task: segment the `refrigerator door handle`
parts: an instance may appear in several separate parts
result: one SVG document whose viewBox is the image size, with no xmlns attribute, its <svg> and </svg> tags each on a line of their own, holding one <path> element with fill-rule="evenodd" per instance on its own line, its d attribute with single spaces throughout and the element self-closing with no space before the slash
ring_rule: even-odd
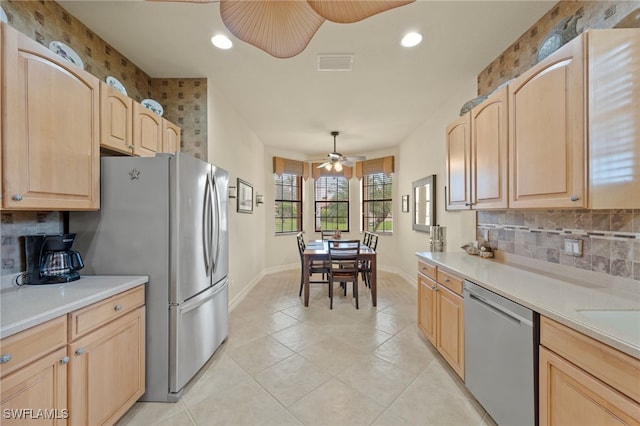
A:
<svg viewBox="0 0 640 426">
<path fill-rule="evenodd" d="M 212 208 L 212 213 L 215 225 L 215 246 L 212 251 L 213 259 L 213 269 L 212 273 L 216 271 L 217 268 L 220 249 L 220 213 L 221 207 L 220 198 L 220 194 L 215 176 L 212 176 L 212 184 L 211 186 L 213 190 L 212 203 L 215 199 L 215 215 Z M 214 242 L 212 240 L 212 247 Z"/>
<path fill-rule="evenodd" d="M 211 197 L 210 182 L 208 176 L 205 185 L 205 190 L 203 208 L 203 227 L 202 225 L 203 232 L 202 239 L 204 260 L 206 272 L 206 276 L 210 276 L 212 267 L 211 262 L 211 235 L 210 237 L 211 231 Z"/>
</svg>

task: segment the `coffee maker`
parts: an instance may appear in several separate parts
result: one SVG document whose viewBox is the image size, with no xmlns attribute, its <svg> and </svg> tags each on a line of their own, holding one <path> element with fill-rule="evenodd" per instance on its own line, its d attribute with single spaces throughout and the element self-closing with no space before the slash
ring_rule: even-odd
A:
<svg viewBox="0 0 640 426">
<path fill-rule="evenodd" d="M 24 274 L 22 284 L 42 284 L 65 283 L 77 280 L 81 277 L 77 271 L 83 268 L 84 264 L 81 255 L 76 251 L 71 250 L 76 234 L 60 234 L 56 235 L 30 235 L 24 236 L 25 242 L 26 273 Z"/>
</svg>

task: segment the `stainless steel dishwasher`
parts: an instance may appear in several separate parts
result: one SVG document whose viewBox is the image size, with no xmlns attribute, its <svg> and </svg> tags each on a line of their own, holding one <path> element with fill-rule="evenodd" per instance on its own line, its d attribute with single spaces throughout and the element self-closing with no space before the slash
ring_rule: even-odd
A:
<svg viewBox="0 0 640 426">
<path fill-rule="evenodd" d="M 537 314 L 525 307 L 468 281 L 464 281 L 465 370 L 465 385 L 497 423 L 505 426 L 537 424 L 537 345 L 538 339 Z"/>
</svg>

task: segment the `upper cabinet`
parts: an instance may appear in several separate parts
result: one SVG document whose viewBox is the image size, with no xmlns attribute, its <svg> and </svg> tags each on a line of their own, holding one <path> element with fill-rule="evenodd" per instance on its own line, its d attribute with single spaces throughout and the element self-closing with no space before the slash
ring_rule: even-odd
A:
<svg viewBox="0 0 640 426">
<path fill-rule="evenodd" d="M 162 152 L 163 128 L 162 121 L 162 117 L 134 101 L 133 110 L 133 130 L 134 154 L 141 156 L 152 156 L 158 152 Z"/>
<path fill-rule="evenodd" d="M 580 35 L 509 84 L 510 207 L 535 208 L 560 208 L 564 207 L 601 209 L 624 208 L 640 208 L 640 71 L 640 29 L 614 29 L 610 30 L 590 30 Z"/>
<path fill-rule="evenodd" d="M 2 145 L 2 207 L 10 209 L 53 210 L 88 210 L 99 209 L 99 81 L 93 76 L 10 27 L 3 25 L 3 95 L 2 103 L 4 107 Z"/>
<path fill-rule="evenodd" d="M 584 80 L 584 55 L 582 38 L 578 37 L 512 82 L 509 86 L 510 175 L 511 186 L 509 203 L 510 207 L 586 207 L 585 167 L 586 154 Z"/>
<path fill-rule="evenodd" d="M 447 176 L 448 180 L 447 205 L 448 210 L 507 208 L 507 165 L 508 133 L 507 88 L 504 87 L 468 113 L 462 116 L 447 128 Z"/>
<path fill-rule="evenodd" d="M 171 153 L 176 153 L 180 148 L 180 128 L 167 120 L 163 118 L 163 133 L 162 152 Z"/>
<path fill-rule="evenodd" d="M 469 209 L 471 204 L 470 165 L 471 142 L 470 131 L 470 113 L 466 113 L 447 127 L 446 132 L 446 149 L 447 155 L 446 159 L 447 185 L 448 190 L 446 196 L 447 210 L 456 210 Z"/>
<path fill-rule="evenodd" d="M 134 147 L 133 142 L 133 100 L 105 83 L 101 82 L 100 85 L 101 110 L 101 122 L 100 143 L 101 147 L 125 154 L 133 154 Z"/>
<path fill-rule="evenodd" d="M 447 127 L 447 209 L 562 208 L 618 209 L 640 209 L 640 67 L 640 29 L 588 30 L 562 47 Z"/>
</svg>

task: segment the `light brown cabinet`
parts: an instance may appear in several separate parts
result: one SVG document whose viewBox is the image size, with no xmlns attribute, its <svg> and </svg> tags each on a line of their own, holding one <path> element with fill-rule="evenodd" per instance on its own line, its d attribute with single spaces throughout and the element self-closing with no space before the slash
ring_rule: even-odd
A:
<svg viewBox="0 0 640 426">
<path fill-rule="evenodd" d="M 0 394 L 0 407 L 3 417 L 2 423 L 7 425 L 33 423 L 55 425 L 66 425 L 68 413 L 67 400 L 67 370 L 66 329 L 67 325 L 66 316 L 62 316 L 0 340 L 0 379 L 2 383 Z M 44 420 L 35 420 L 40 416 Z"/>
<path fill-rule="evenodd" d="M 70 314 L 70 337 L 69 352 L 71 359 L 69 370 L 69 407 L 70 413 L 69 424 L 74 425 L 93 425 L 114 424 L 145 392 L 145 325 L 144 288 L 138 287 Z"/>
<path fill-rule="evenodd" d="M 64 425 L 112 425 L 145 393 L 145 323 L 144 286 L 140 286 L 0 340 L 0 378 L 2 382 L 0 398 L 4 424 L 29 424 L 29 416 L 47 416 L 45 420 L 37 420 L 37 424 Z M 5 418 L 5 409 L 15 414 Z"/>
<path fill-rule="evenodd" d="M 94 210 L 99 208 L 99 82 L 95 77 L 9 26 L 3 25 L 3 105 L 12 107 L 5 108 L 3 118 L 2 163 L 3 207 L 10 209 L 77 210 Z"/>
<path fill-rule="evenodd" d="M 507 88 L 503 88 L 447 127 L 447 210 L 489 209 L 506 208 L 508 201 L 508 172 L 507 167 L 508 131 Z"/>
<path fill-rule="evenodd" d="M 637 112 L 640 108 L 640 29 L 614 29 L 609 30 L 589 30 L 565 45 L 509 84 L 509 119 L 510 185 L 509 206 L 517 208 L 543 208 L 582 207 L 595 209 L 640 208 L 640 128 Z"/>
<path fill-rule="evenodd" d="M 442 356 L 459 376 L 464 380 L 464 304 L 462 296 L 462 279 L 453 274 L 427 262 L 419 261 L 418 274 L 418 326 L 425 336 L 436 348 Z"/>
<path fill-rule="evenodd" d="M 547 318 L 541 316 L 539 362 L 539 424 L 543 426 L 574 424 L 599 426 L 605 424 L 640 425 L 640 361 L 602 343 Z"/>
<path fill-rule="evenodd" d="M 163 118 L 135 101 L 133 104 L 133 132 L 134 154 L 141 156 L 154 156 L 157 152 L 162 152 L 163 130 Z"/>
<path fill-rule="evenodd" d="M 100 147 L 108 149 L 117 152 L 131 155 L 134 151 L 133 136 L 133 100 L 105 83 L 100 82 L 101 118 Z"/>
<path fill-rule="evenodd" d="M 471 139 L 471 126 L 470 119 L 471 117 L 470 112 L 465 114 L 449 125 L 446 130 L 446 175 L 447 181 L 446 206 L 447 210 L 466 210 L 470 208 L 472 198 L 470 185 Z"/>
<path fill-rule="evenodd" d="M 104 83 L 100 83 L 101 109 L 101 121 L 100 144 L 101 148 L 120 153 L 139 156 L 152 156 L 161 152 L 174 153 L 178 151 L 180 146 L 180 128 L 130 98 Z"/>
<path fill-rule="evenodd" d="M 163 119 L 163 131 L 162 152 L 169 153 L 176 153 L 180 148 L 180 144 L 181 136 L 179 127 L 165 119 Z"/>
</svg>

